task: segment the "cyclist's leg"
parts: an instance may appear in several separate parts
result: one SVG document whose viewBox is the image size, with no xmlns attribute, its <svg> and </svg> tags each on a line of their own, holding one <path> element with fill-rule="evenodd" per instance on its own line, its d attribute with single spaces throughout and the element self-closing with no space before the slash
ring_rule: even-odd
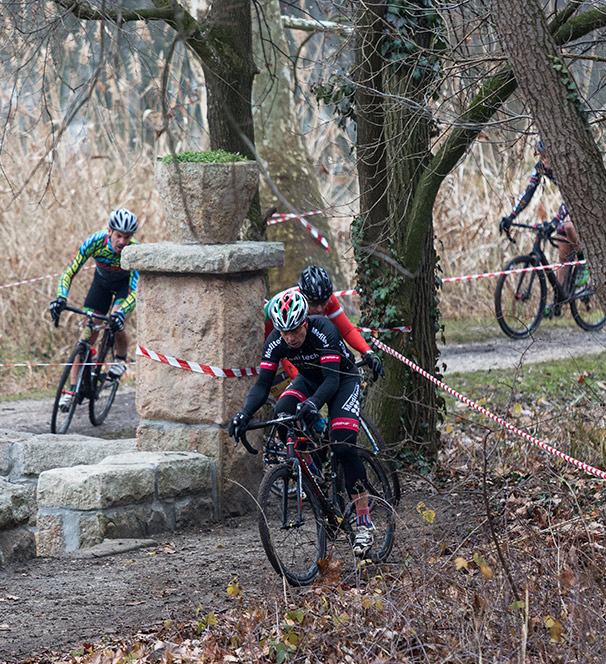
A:
<svg viewBox="0 0 606 664">
<path fill-rule="evenodd" d="M 315 387 L 306 379 L 300 375 L 297 375 L 290 385 L 282 393 L 274 407 L 274 414 L 277 418 L 281 415 L 291 415 L 295 413 L 298 404 L 306 400 L 309 396 L 315 392 Z M 302 456 L 312 472 L 319 475 L 319 470 L 316 466 L 310 454 L 304 452 Z M 282 442 L 286 442 L 286 427 L 279 427 L 278 430 Z"/>
<path fill-rule="evenodd" d="M 126 360 L 128 349 L 129 338 L 126 327 L 125 325 L 124 329 L 116 332 L 114 337 L 115 341 L 114 345 L 117 358 Z M 115 312 L 122 307 L 129 292 L 129 285 L 128 281 L 126 281 L 114 290 L 115 298 L 111 313 Z M 125 318 L 125 324 L 128 319 L 130 315 L 130 311 Z"/>
<path fill-rule="evenodd" d="M 108 311 L 111 303 L 111 293 L 107 294 L 96 278 L 94 277 L 82 307 L 84 311 L 93 311 L 97 313 L 104 314 Z M 96 331 L 91 331 L 89 327 L 85 327 L 83 331 L 82 338 L 94 345 L 98 334 Z M 72 387 L 75 385 L 78 377 L 79 369 L 76 363 L 72 368 L 70 374 L 70 382 Z"/>
<path fill-rule="evenodd" d="M 372 548 L 374 527 L 371 520 L 368 497 L 366 470 L 356 447 L 356 443 L 359 426 L 360 398 L 360 379 L 356 376 L 342 378 L 339 389 L 329 404 L 329 413 L 331 420 L 331 428 L 330 437 L 334 453 L 343 469 L 346 490 L 354 505 L 356 514 L 355 536 L 353 546 L 356 555 L 364 555 Z"/>
<path fill-rule="evenodd" d="M 580 247 L 577 233 L 573 223 L 569 220 L 559 223 L 556 233 L 558 241 L 558 257 L 560 263 L 565 263 L 574 260 L 575 255 L 580 251 Z M 558 280 L 561 285 L 565 284 L 568 273 L 572 271 L 571 266 L 559 267 L 557 273 Z"/>
</svg>

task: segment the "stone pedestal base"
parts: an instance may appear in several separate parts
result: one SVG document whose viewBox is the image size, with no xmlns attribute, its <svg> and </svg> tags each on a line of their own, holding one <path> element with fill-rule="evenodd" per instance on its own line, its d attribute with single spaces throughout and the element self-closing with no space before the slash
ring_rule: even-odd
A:
<svg viewBox="0 0 606 664">
<path fill-rule="evenodd" d="M 280 243 L 241 243 L 210 245 L 164 243 L 130 246 L 123 251 L 122 267 L 138 270 L 140 274 L 137 290 L 137 318 L 138 344 L 148 350 L 221 369 L 257 367 L 263 342 L 263 305 L 265 293 L 264 268 L 282 266 L 284 250 Z M 201 452 L 216 461 L 219 481 L 219 515 L 242 513 L 249 510 L 252 504 L 250 497 L 238 484 L 245 486 L 255 494 L 260 479 L 261 459 L 240 448 L 234 449 L 226 431 L 227 423 L 242 406 L 255 377 L 222 378 L 196 373 L 143 358 L 137 358 L 137 409 L 142 421 L 138 431 L 138 445 L 141 450 L 184 450 Z"/>
</svg>

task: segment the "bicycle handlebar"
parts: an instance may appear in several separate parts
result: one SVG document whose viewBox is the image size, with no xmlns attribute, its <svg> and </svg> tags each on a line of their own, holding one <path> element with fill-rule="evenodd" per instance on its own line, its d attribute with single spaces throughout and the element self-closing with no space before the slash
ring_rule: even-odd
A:
<svg viewBox="0 0 606 664">
<path fill-rule="evenodd" d="M 86 316 L 90 318 L 97 318 L 103 320 L 107 322 L 109 321 L 109 317 L 105 315 L 99 314 L 95 312 L 86 311 L 67 305 L 63 309 L 63 311 L 69 311 Z"/>
<path fill-rule="evenodd" d="M 510 230 L 511 227 L 515 227 L 533 230 L 537 232 L 542 237 L 550 242 L 553 246 L 557 246 L 557 242 L 550 237 L 556 229 L 550 222 L 543 222 L 539 224 L 525 224 L 512 222 L 510 228 L 504 230 L 505 233 L 509 241 L 515 244 L 516 240 L 511 237 Z"/>
<path fill-rule="evenodd" d="M 294 422 L 298 419 L 296 415 L 284 415 L 273 419 L 257 422 L 249 422 L 238 438 L 235 441 L 234 446 L 237 446 L 238 442 L 241 441 L 247 451 L 252 454 L 258 454 L 258 450 L 253 447 L 248 441 L 246 435 L 247 431 L 260 429 L 275 424 L 289 424 Z"/>
</svg>

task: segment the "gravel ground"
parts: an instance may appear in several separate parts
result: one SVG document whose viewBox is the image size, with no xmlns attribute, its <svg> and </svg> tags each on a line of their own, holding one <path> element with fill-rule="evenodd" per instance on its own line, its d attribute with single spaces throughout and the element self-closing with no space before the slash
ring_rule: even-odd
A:
<svg viewBox="0 0 606 664">
<path fill-rule="evenodd" d="M 71 554 L 58 559 L 39 559 L 0 570 L 0 663 L 23 663 L 48 651 L 66 652 L 85 642 L 96 642 L 104 637 L 123 636 L 167 621 L 192 620 L 198 606 L 205 612 L 222 610 L 232 602 L 225 589 L 234 576 L 239 576 L 247 600 L 268 599 L 283 591 L 283 586 L 267 562 L 260 543 L 255 518 L 251 515 L 193 532 L 158 536 L 131 549 L 132 541 L 115 542 L 109 547 Z M 574 329 L 562 330 L 545 326 L 533 340 L 514 342 L 503 337 L 488 342 L 447 346 L 442 349 L 442 359 L 447 365 L 447 373 L 477 369 L 496 369 L 523 361 L 534 362 L 602 351 L 606 345 L 606 332 L 590 334 Z M 439 540 L 457 539 L 477 526 L 482 519 L 480 500 L 472 496 L 459 496 L 454 506 L 448 496 L 431 495 L 430 487 L 417 481 L 404 491 L 399 513 L 401 519 L 391 565 L 404 564 L 415 539 L 416 505 L 430 494 L 432 506 L 441 517 L 435 528 Z M 86 408 L 80 408 L 69 432 L 106 437 L 131 437 L 138 423 L 134 388 L 121 388 L 107 423 L 94 428 L 88 420 Z M 0 428 L 41 433 L 49 432 L 52 400 L 48 399 L 0 402 Z M 349 561 L 349 574 L 353 574 L 353 562 Z"/>
</svg>

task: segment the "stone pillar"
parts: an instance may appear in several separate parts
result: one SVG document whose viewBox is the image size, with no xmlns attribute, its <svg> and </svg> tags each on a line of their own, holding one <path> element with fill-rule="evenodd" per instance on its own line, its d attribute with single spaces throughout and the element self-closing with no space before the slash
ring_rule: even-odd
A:
<svg viewBox="0 0 606 664">
<path fill-rule="evenodd" d="M 140 271 L 137 289 L 137 344 L 149 350 L 171 357 L 220 368 L 257 367 L 263 342 L 263 306 L 265 294 L 264 269 L 284 265 L 284 248 L 281 243 L 239 242 L 224 244 L 186 244 L 167 242 L 131 246 L 123 249 L 122 268 Z M 197 451 L 215 460 L 218 478 L 219 498 L 218 513 L 221 517 L 247 512 L 253 503 L 241 484 L 255 495 L 261 478 L 262 458 L 248 454 L 240 445 L 236 450 L 227 434 L 227 423 L 242 405 L 256 377 L 220 378 L 174 367 L 138 356 L 136 362 L 137 410 L 141 419 L 137 434 L 138 449 L 148 451 L 171 450 Z"/>
</svg>

